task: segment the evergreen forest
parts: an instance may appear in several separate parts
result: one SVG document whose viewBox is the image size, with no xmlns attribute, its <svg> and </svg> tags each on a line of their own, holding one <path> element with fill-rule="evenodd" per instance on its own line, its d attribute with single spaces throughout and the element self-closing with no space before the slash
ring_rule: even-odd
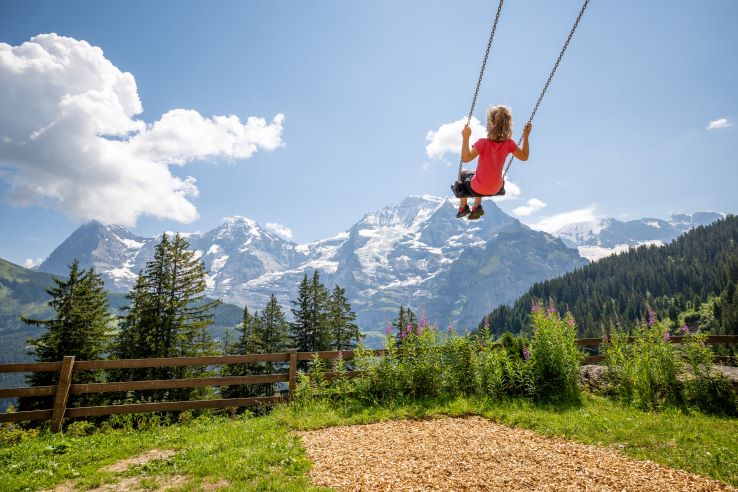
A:
<svg viewBox="0 0 738 492">
<path fill-rule="evenodd" d="M 692 230 L 666 246 L 643 246 L 599 260 L 558 278 L 535 284 L 511 306 L 503 305 L 492 311 L 481 321 L 479 328 L 488 325 L 492 333 L 498 334 L 508 331 L 515 333 L 530 333 L 529 323 L 531 306 L 538 300 L 553 301 L 561 312 L 570 311 L 577 323 L 579 337 L 598 337 L 607 333 L 614 325 L 630 330 L 638 321 L 646 319 L 649 308 L 654 310 L 659 318 L 668 319 L 672 324 L 696 326 L 713 334 L 738 334 L 738 217 L 732 215 L 708 226 L 701 226 Z"/>
</svg>

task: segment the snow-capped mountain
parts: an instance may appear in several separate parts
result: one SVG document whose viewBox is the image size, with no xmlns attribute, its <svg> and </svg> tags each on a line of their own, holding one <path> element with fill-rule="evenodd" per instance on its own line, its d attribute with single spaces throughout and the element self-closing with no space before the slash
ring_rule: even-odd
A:
<svg viewBox="0 0 738 492">
<path fill-rule="evenodd" d="M 637 220 L 623 221 L 612 218 L 607 218 L 568 225 L 552 233 L 560 238 L 569 246 L 577 249 L 582 256 L 592 261 L 602 258 L 611 254 L 626 251 L 631 247 L 647 244 L 662 245 L 674 240 L 683 233 L 695 227 L 703 225 L 708 225 L 717 220 L 724 218 L 724 214 L 716 212 L 697 212 L 691 215 L 683 214 L 673 214 L 666 220 L 654 218 L 645 218 Z"/>
<path fill-rule="evenodd" d="M 535 282 L 562 274 L 586 263 L 578 253 L 553 236 L 529 228 L 503 212 L 492 202 L 485 204 L 486 214 L 482 220 L 471 222 L 454 218 L 456 207 L 452 200 L 429 196 L 407 197 L 399 204 L 369 213 L 347 231 L 330 238 L 298 245 L 266 230 L 252 220 L 242 217 L 230 217 L 210 232 L 186 234 L 192 249 L 197 251 L 209 272 L 207 282 L 209 295 L 260 310 L 273 292 L 286 307 L 295 296 L 297 286 L 305 273 L 318 269 L 326 286 L 339 284 L 345 289 L 364 331 L 382 331 L 384 324 L 395 316 L 400 305 L 411 306 L 432 321 L 457 324 L 466 328 L 475 327 L 485 313 L 500 304 L 511 302 Z M 107 226 L 93 222 L 80 227 L 39 266 L 39 270 L 59 274 L 65 273 L 69 262 L 76 256 L 83 267 L 93 266 L 104 278 L 108 289 L 126 291 L 133 286 L 136 276 L 150 258 L 160 238 L 141 238 L 118 226 Z"/>
<path fill-rule="evenodd" d="M 81 226 L 51 253 L 49 257 L 38 266 L 37 270 L 58 275 L 67 275 L 69 270 L 68 265 L 76 258 L 84 269 L 94 265 L 95 271 L 103 273 L 108 288 L 117 291 L 127 291 L 135 282 L 138 270 L 144 266 L 147 249 L 153 251 L 154 240 L 133 234 L 123 227 L 114 225 L 105 225 L 94 221 Z"/>
</svg>

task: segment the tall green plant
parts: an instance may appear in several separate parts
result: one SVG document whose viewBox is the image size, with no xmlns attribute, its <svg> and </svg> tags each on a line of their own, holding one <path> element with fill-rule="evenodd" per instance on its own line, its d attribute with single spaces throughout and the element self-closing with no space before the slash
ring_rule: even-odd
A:
<svg viewBox="0 0 738 492">
<path fill-rule="evenodd" d="M 568 313 L 562 318 L 552 302 L 546 308 L 538 303 L 534 304 L 531 310 L 531 320 L 533 331 L 530 347 L 525 356 L 527 360 L 532 381 L 533 395 L 536 400 L 543 401 L 570 401 L 577 400 L 580 395 L 578 384 L 579 376 L 579 368 L 582 355 L 575 343 L 576 337 L 576 324 L 572 316 Z"/>
<path fill-rule="evenodd" d="M 680 398 L 677 377 L 683 370 L 677 346 L 671 343 L 667 324 L 657 320 L 655 312 L 650 310 L 646 321 L 640 323 L 633 332 L 635 338 L 633 343 L 628 343 L 628 334 L 623 330 L 616 328 L 612 330 L 605 352 L 610 377 L 620 397 L 626 401 L 644 409 L 657 409 L 665 406 L 679 404 Z"/>
</svg>

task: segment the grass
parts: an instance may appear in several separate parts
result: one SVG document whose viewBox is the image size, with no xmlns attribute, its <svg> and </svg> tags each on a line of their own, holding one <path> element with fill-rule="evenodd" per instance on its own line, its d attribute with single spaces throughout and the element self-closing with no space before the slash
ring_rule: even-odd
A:
<svg viewBox="0 0 738 492">
<path fill-rule="evenodd" d="M 185 475 L 190 479 L 180 490 L 199 490 L 205 481 L 214 483 L 224 479 L 231 483 L 225 490 L 252 491 L 285 491 L 324 490 L 310 486 L 306 474 L 309 464 L 298 439 L 290 435 L 287 426 L 278 424 L 273 416 L 250 418 L 242 416 L 236 418 L 216 417 L 203 417 L 186 424 L 180 424 L 139 431 L 114 430 L 77 438 L 47 433 L 14 445 L 0 447 L 0 491 L 40 490 L 72 479 L 80 489 L 90 488 L 118 481 L 121 477 L 145 473 L 150 476 Z M 151 449 L 171 449 L 177 452 L 174 457 L 140 466 L 119 475 L 105 471 L 105 467 L 122 459 L 137 455 Z"/>
<path fill-rule="evenodd" d="M 653 413 L 622 406 L 600 397 L 585 394 L 581 405 L 540 406 L 521 400 L 497 402 L 463 398 L 446 401 L 426 401 L 387 407 L 343 407 L 317 402 L 304 406 L 281 407 L 269 415 L 258 417 L 202 417 L 187 423 L 139 431 L 115 430 L 78 438 L 45 433 L 17 444 L 0 446 L 0 490 L 16 491 L 45 489 L 71 479 L 82 488 L 113 482 L 121 478 L 100 469 L 119 460 L 152 449 L 172 449 L 178 452 L 173 458 L 154 463 L 126 472 L 125 477 L 145 472 L 151 476 L 179 474 L 190 478 L 181 490 L 198 490 L 204 481 L 215 482 L 224 479 L 230 482 L 229 490 L 261 490 L 270 491 L 326 490 L 309 486 L 307 475 L 310 466 L 299 440 L 290 434 L 290 430 L 322 428 L 327 426 L 367 423 L 400 418 L 430 418 L 442 416 L 482 415 L 500 423 L 533 430 L 544 435 L 565 437 L 582 443 L 612 446 L 635 459 L 646 459 L 714 478 L 738 486 L 738 419 L 684 413 L 678 410 Z"/>
</svg>

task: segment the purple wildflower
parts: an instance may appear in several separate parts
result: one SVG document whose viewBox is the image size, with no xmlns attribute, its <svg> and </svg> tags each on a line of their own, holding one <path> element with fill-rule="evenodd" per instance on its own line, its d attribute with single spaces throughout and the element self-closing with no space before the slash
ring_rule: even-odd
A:
<svg viewBox="0 0 738 492">
<path fill-rule="evenodd" d="M 654 310 L 650 308 L 648 310 L 648 325 L 649 327 L 653 326 L 656 321 L 656 314 Z"/>
<path fill-rule="evenodd" d="M 386 335 L 391 335 L 392 330 L 392 326 L 389 322 L 386 327 Z"/>
<path fill-rule="evenodd" d="M 452 333 L 454 331 L 454 327 L 453 324 L 449 324 L 448 327 L 448 333 Z"/>
<path fill-rule="evenodd" d="M 524 347 L 523 350 L 523 357 L 526 362 L 529 359 L 530 355 L 530 353 L 527 347 Z"/>
<path fill-rule="evenodd" d="M 669 341 L 670 339 L 670 335 L 668 331 L 667 330 L 664 334 L 663 339 L 664 337 L 664 341 Z"/>
<path fill-rule="evenodd" d="M 687 335 L 690 331 L 688 326 L 685 324 L 682 326 L 681 326 L 680 330 L 683 335 Z"/>
<path fill-rule="evenodd" d="M 419 324 L 419 326 L 423 327 L 427 326 L 427 319 L 423 318 L 421 318 Z"/>
<path fill-rule="evenodd" d="M 555 304 L 552 303 L 548 306 L 547 311 L 550 314 L 552 314 L 558 311 L 557 310 Z"/>
<path fill-rule="evenodd" d="M 534 302 L 531 307 L 531 311 L 532 313 L 536 313 L 540 311 L 541 307 L 539 303 L 535 302 Z"/>
<path fill-rule="evenodd" d="M 575 320 L 572 318 L 568 318 L 567 321 L 568 325 L 572 327 L 575 325 Z"/>
</svg>

